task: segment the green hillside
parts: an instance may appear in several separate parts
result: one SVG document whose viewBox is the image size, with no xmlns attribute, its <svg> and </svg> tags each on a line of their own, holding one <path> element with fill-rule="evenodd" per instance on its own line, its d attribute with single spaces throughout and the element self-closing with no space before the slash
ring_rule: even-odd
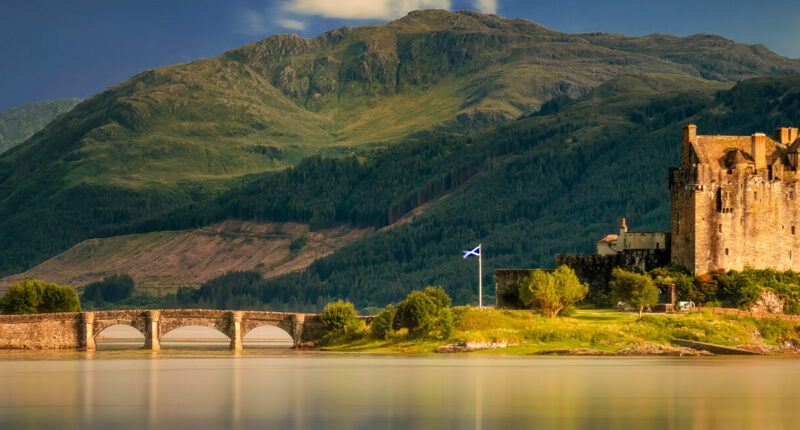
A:
<svg viewBox="0 0 800 430">
<path fill-rule="evenodd" d="M 82 100 L 76 98 L 69 98 L 56 100 L 30 103 L 9 109 L 0 113 L 0 153 L 4 152 L 10 148 L 25 141 L 35 133 L 41 130 L 58 115 L 71 109 Z"/>
<path fill-rule="evenodd" d="M 475 262 L 462 260 L 459 252 L 481 242 L 484 247 L 484 285 L 492 285 L 493 268 L 552 267 L 554 253 L 592 252 L 596 240 L 614 231 L 622 216 L 637 231 L 667 231 L 669 222 L 668 167 L 679 164 L 681 127 L 690 121 L 698 124 L 702 133 L 750 133 L 790 124 L 800 116 L 800 74 L 782 78 L 761 78 L 744 81 L 730 89 L 679 89 L 670 82 L 659 89 L 658 76 L 626 76 L 605 84 L 581 99 L 548 108 L 551 113 L 524 118 L 509 125 L 467 136 L 441 136 L 407 145 L 405 150 L 418 152 L 425 158 L 424 148 L 436 147 L 443 157 L 428 164 L 448 169 L 472 164 L 476 173 L 461 185 L 450 189 L 441 186 L 439 195 L 447 196 L 409 222 L 375 233 L 315 262 L 304 272 L 265 281 L 235 273 L 210 282 L 195 293 L 185 293 L 174 305 L 199 304 L 220 307 L 237 302 L 240 294 L 254 298 L 252 306 L 315 310 L 331 298 L 347 298 L 360 307 L 379 306 L 399 300 L 411 290 L 428 285 L 443 285 L 457 304 L 475 301 L 477 268 Z M 238 204 L 226 206 L 240 211 L 249 194 L 255 212 L 270 213 L 270 207 L 295 206 L 292 198 L 258 207 L 255 189 L 236 192 Z M 368 201 L 375 201 L 385 191 L 380 184 L 389 180 L 375 177 L 358 192 Z M 437 175 L 422 168 L 407 171 L 425 181 L 438 182 Z M 337 198 L 317 198 L 320 205 L 337 207 Z M 386 151 L 374 161 L 376 167 L 394 151 Z M 412 191 L 418 187 L 406 186 L 398 179 L 401 188 Z M 325 183 L 348 184 L 328 177 Z M 305 202 L 315 200 L 307 194 Z"/>
<path fill-rule="evenodd" d="M 332 30 L 314 39 L 277 35 L 205 60 L 146 71 L 85 101 L 24 143 L 0 155 L 0 235 L 6 244 L 0 251 L 0 275 L 20 272 L 91 236 L 144 220 L 164 219 L 164 214 L 207 203 L 265 173 L 301 164 L 308 156 L 338 157 L 353 154 L 362 159 L 378 160 L 383 150 L 406 146 L 411 142 L 436 142 L 440 133 L 466 133 L 505 123 L 534 112 L 547 100 L 583 96 L 604 82 L 625 74 L 652 74 L 680 86 L 717 87 L 720 82 L 761 75 L 778 75 L 800 70 L 800 61 L 783 58 L 761 47 L 736 44 L 718 37 L 669 38 L 668 44 L 658 37 L 627 38 L 615 35 L 561 33 L 524 20 L 513 20 L 470 12 L 430 11 L 414 12 L 389 24 Z M 441 176 L 426 185 L 411 177 L 401 179 L 411 190 L 393 186 L 398 177 L 386 178 L 376 202 L 351 200 L 365 207 L 350 212 L 347 201 L 309 211 L 305 202 L 272 213 L 275 217 L 288 219 L 298 214 L 319 226 L 344 220 L 375 224 L 397 219 L 443 187 L 450 188 L 472 174 L 468 159 L 466 164 L 447 171 L 460 177 Z M 412 165 L 419 155 L 409 148 L 400 150 Z M 438 166 L 424 163 L 417 167 L 441 173 Z M 377 207 L 388 203 L 392 214 L 384 216 Z M 431 147 L 433 160 L 446 158 Z M 397 160 L 386 158 L 383 165 L 392 168 Z"/>
</svg>

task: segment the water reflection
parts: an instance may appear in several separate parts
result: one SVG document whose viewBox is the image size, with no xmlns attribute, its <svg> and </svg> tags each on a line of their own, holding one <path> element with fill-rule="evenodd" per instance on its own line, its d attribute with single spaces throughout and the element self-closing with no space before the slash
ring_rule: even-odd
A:
<svg viewBox="0 0 800 430">
<path fill-rule="evenodd" d="M 789 429 L 800 428 L 800 419 L 794 410 L 800 399 L 800 361 L 781 359 L 674 359 L 632 358 L 418 357 L 328 356 L 317 354 L 265 352 L 200 354 L 188 352 L 162 353 L 96 352 L 93 360 L 82 354 L 56 357 L 27 354 L 25 359 L 0 359 L 0 428 L 108 428 L 135 429 L 214 428 L 371 429 L 375 428 L 488 429 L 547 428 L 570 429 L 739 429 L 750 428 Z"/>
</svg>

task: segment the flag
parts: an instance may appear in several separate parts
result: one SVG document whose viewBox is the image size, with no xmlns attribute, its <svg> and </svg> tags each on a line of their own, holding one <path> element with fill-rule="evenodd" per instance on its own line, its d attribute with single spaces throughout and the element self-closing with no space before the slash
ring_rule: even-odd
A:
<svg viewBox="0 0 800 430">
<path fill-rule="evenodd" d="M 480 256 L 480 244 L 479 246 L 469 251 L 462 251 L 463 255 L 463 258 L 467 258 L 471 256 Z"/>
</svg>

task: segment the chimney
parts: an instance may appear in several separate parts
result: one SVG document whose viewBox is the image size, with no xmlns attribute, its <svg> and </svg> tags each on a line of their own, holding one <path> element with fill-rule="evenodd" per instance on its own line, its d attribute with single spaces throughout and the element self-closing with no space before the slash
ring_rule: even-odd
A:
<svg viewBox="0 0 800 430">
<path fill-rule="evenodd" d="M 787 144 L 791 143 L 790 138 L 790 128 L 785 127 L 775 128 L 774 139 L 782 144 Z"/>
<path fill-rule="evenodd" d="M 690 164 L 690 158 L 691 150 L 690 150 L 692 143 L 696 141 L 697 136 L 696 133 L 697 127 L 693 123 L 683 127 L 683 135 L 682 158 L 682 165 L 687 166 Z"/>
<path fill-rule="evenodd" d="M 755 162 L 755 167 L 757 170 L 766 168 L 766 135 L 763 133 L 754 133 L 751 138 L 752 144 L 752 149 L 751 154 Z"/>
<path fill-rule="evenodd" d="M 627 227 L 625 218 L 622 218 L 622 222 L 620 228 L 620 235 L 625 235 L 623 234 L 627 233 L 628 229 Z"/>
</svg>

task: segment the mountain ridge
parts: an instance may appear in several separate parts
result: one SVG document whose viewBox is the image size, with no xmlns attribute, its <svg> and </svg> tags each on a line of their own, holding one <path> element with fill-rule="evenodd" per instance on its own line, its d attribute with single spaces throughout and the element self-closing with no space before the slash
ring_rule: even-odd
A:
<svg viewBox="0 0 800 430">
<path fill-rule="evenodd" d="M 732 81 L 749 74 L 777 74 L 800 69 L 800 62 L 738 44 L 718 46 L 701 38 L 675 38 L 671 43 L 682 50 L 668 59 L 669 51 L 646 46 L 649 39 L 631 38 L 632 42 L 605 36 L 596 46 L 577 36 L 553 31 L 532 22 L 470 12 L 420 11 L 384 25 L 336 29 L 312 39 L 280 34 L 237 48 L 210 59 L 145 71 L 84 101 L 25 142 L 0 156 L 0 231 L 8 246 L 0 252 L 0 274 L 23 271 L 106 228 L 157 218 L 178 209 L 208 202 L 248 181 L 248 177 L 296 166 L 310 156 L 358 158 L 441 132 L 466 133 L 493 127 L 536 112 L 543 103 L 562 96 L 581 97 L 605 82 L 625 74 L 646 73 L 691 81 L 697 88 L 716 88 L 721 83 L 703 78 L 703 73 Z M 417 206 L 412 193 L 391 204 L 401 213 Z M 749 59 L 734 68 L 740 57 Z M 327 211 L 318 218 L 328 220 Z"/>
<path fill-rule="evenodd" d="M 0 154 L 30 138 L 33 134 L 39 131 L 59 115 L 68 111 L 81 101 L 78 97 L 38 102 L 33 102 L 11 108 L 0 113 Z"/>
</svg>

